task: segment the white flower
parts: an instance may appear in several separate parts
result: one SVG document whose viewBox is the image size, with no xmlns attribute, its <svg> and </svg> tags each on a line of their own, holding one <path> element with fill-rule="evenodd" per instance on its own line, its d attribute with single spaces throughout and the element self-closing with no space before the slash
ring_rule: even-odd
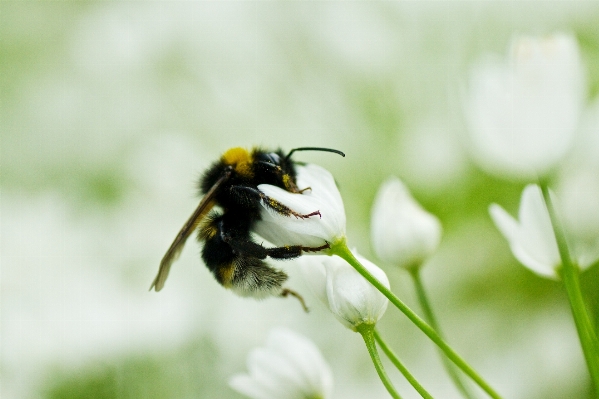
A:
<svg viewBox="0 0 599 399">
<path fill-rule="evenodd" d="M 287 206 L 294 211 L 303 214 L 308 214 L 316 211 L 320 211 L 321 217 L 313 216 L 305 219 L 281 215 L 264 205 L 261 214 L 262 220 L 258 222 L 255 228 L 255 232 L 276 245 L 298 245 L 316 247 L 323 245 L 325 241 L 332 243 L 345 236 L 346 220 L 342 198 L 337 188 L 333 177 L 325 168 L 312 164 L 297 167 L 297 185 L 300 189 L 311 188 L 299 194 L 289 192 L 275 186 L 264 184 L 257 186 L 263 193 Z"/>
<path fill-rule="evenodd" d="M 542 276 L 552 278 L 558 278 L 557 268 L 561 266 L 561 261 L 550 218 L 539 185 L 529 185 L 524 189 L 521 199 L 519 211 L 519 220 L 516 220 L 497 204 L 492 204 L 488 210 L 497 227 L 507 240 L 515 257 L 525 266 L 534 272 Z M 573 258 L 581 268 L 589 267 L 597 259 L 598 253 L 592 256 L 588 253 L 576 250 L 569 241 L 570 248 Z"/>
<path fill-rule="evenodd" d="M 556 34 L 545 38 L 521 37 L 512 41 L 507 60 L 489 59 L 478 64 L 471 72 L 469 88 L 464 104 L 466 119 L 471 136 L 473 155 L 483 168 L 491 172 L 507 176 L 528 177 L 546 173 L 556 164 L 569 148 L 578 125 L 585 95 L 583 67 L 576 40 L 572 35 Z"/>
<path fill-rule="evenodd" d="M 570 236 L 576 239 L 575 244 L 579 247 L 578 250 L 591 254 L 599 255 L 599 207 L 598 203 L 599 193 L 599 101 L 596 100 L 585 115 L 581 124 L 580 135 L 577 139 L 568 164 L 560 168 L 556 191 L 560 201 L 564 225 Z"/>
<path fill-rule="evenodd" d="M 417 267 L 438 248 L 441 237 L 441 225 L 438 218 L 424 210 L 414 199 L 403 183 L 398 178 L 391 178 L 384 183 L 379 190 L 372 209 L 371 232 L 372 241 L 375 252 L 380 259 L 386 262 L 408 268 Z"/>
<path fill-rule="evenodd" d="M 360 324 L 375 324 L 383 316 L 388 304 L 388 299 L 346 262 L 338 256 L 315 255 L 298 260 L 302 274 L 315 296 L 323 302 L 343 325 L 355 331 Z M 384 271 L 371 262 L 354 252 L 354 255 L 369 272 L 386 287 L 390 288 L 389 281 Z"/>
<path fill-rule="evenodd" d="M 564 227 L 568 233 L 568 237 L 572 239 L 575 253 L 579 254 L 578 261 L 584 265 L 593 263 L 599 256 L 599 207 L 598 203 L 599 193 L 599 169 L 587 167 L 572 171 L 563 176 L 557 191 L 559 195 Z"/>
<path fill-rule="evenodd" d="M 331 370 L 316 345 L 308 339 L 290 330 L 283 328 L 276 328 L 271 331 L 267 339 L 266 346 L 254 349 L 247 358 L 248 374 L 239 374 L 232 377 L 229 382 L 230 386 L 237 391 L 251 398 L 258 399 L 325 399 L 331 397 L 333 386 L 333 379 Z"/>
</svg>

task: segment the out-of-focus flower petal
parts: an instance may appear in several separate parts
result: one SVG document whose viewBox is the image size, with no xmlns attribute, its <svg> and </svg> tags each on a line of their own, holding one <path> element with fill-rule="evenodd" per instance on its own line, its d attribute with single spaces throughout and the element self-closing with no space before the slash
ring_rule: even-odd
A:
<svg viewBox="0 0 599 399">
<path fill-rule="evenodd" d="M 538 174 L 545 174 L 559 161 L 569 148 L 579 123 L 585 95 L 584 84 L 584 73 L 577 43 L 573 35 L 557 34 L 545 38 L 520 37 L 513 40 L 506 60 L 490 58 L 477 64 L 471 71 L 468 91 L 464 104 L 465 115 L 470 134 L 473 156 L 481 166 L 491 172 L 511 177 L 534 177 Z"/>
<path fill-rule="evenodd" d="M 550 266 L 555 262 L 543 260 L 548 257 L 542 251 L 538 251 L 534 246 L 531 248 L 526 246 L 521 237 L 523 235 L 522 228 L 515 219 L 497 204 L 492 204 L 489 209 L 490 214 L 496 226 L 507 240 L 514 255 L 520 262 L 532 271 L 542 276 L 550 278 L 556 278 L 555 266 Z M 559 255 L 557 260 L 559 265 Z"/>
<path fill-rule="evenodd" d="M 391 178 L 382 185 L 376 197 L 372 212 L 371 229 L 371 234 L 374 250 L 378 257 L 386 262 L 408 268 L 417 267 L 438 248 L 441 237 L 441 224 L 437 218 L 423 209 L 414 199 L 403 183 L 398 178 Z"/>
<path fill-rule="evenodd" d="M 557 268 L 562 264 L 550 217 L 545 204 L 540 187 L 536 185 L 528 185 L 523 191 L 518 214 L 519 220 L 515 219 L 497 204 L 492 204 L 489 209 L 490 214 L 497 227 L 507 240 L 514 255 L 522 264 L 534 272 L 542 276 L 552 278 L 558 278 Z M 581 268 L 587 267 L 599 258 L 599 253 L 591 254 L 585 251 L 579 251 L 576 242 L 568 242 L 570 253 L 573 258 Z M 553 199 L 554 204 L 560 204 L 557 200 Z"/>
<path fill-rule="evenodd" d="M 230 386 L 237 391 L 249 397 L 256 399 L 294 399 L 331 398 L 333 383 L 331 370 L 316 346 L 308 339 L 287 329 L 279 328 L 271 331 L 265 347 L 258 348 L 251 352 L 248 358 L 248 374 L 239 374 L 232 377 L 229 382 Z"/>
<path fill-rule="evenodd" d="M 324 304 L 328 307 L 327 288 L 326 282 L 327 280 L 327 273 L 325 263 L 329 256 L 323 255 L 314 255 L 307 257 L 301 257 L 295 262 L 298 266 L 302 277 L 304 281 L 314 295 L 316 297 Z"/>
</svg>

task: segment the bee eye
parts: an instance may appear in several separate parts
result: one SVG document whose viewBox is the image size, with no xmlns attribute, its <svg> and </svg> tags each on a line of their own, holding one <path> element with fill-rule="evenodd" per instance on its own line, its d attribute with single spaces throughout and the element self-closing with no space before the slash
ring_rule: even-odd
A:
<svg viewBox="0 0 599 399">
<path fill-rule="evenodd" d="M 281 164 L 280 163 L 280 159 L 279 155 L 273 152 L 267 154 L 268 160 L 273 163 L 277 165 Z"/>
</svg>

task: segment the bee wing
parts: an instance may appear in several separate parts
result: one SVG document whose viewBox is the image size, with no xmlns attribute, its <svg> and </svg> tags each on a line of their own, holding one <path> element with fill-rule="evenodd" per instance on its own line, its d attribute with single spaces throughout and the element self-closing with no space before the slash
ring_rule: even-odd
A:
<svg viewBox="0 0 599 399">
<path fill-rule="evenodd" d="M 230 177 L 230 171 L 226 171 L 226 173 L 216 182 L 202 199 L 194 212 L 187 221 L 179 232 L 161 261 L 158 273 L 151 286 L 150 291 L 153 289 L 157 292 L 162 289 L 168 276 L 172 263 L 177 260 L 184 247 L 186 241 L 195 230 L 208 212 L 209 212 L 215 204 L 214 197 L 220 185 Z"/>
</svg>

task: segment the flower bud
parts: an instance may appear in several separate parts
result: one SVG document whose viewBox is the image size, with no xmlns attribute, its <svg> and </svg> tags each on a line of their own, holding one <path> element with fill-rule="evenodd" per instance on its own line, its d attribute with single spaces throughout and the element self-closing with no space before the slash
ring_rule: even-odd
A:
<svg viewBox="0 0 599 399">
<path fill-rule="evenodd" d="M 360 324 L 375 324 L 383 316 L 388 304 L 388 299 L 346 262 L 338 256 L 331 256 L 318 255 L 304 258 L 299 261 L 302 275 L 314 294 L 323 302 L 343 325 L 355 331 Z M 386 287 L 390 287 L 389 281 L 384 271 L 371 262 L 354 252 L 354 255 L 367 270 Z"/>
<path fill-rule="evenodd" d="M 384 183 L 379 190 L 372 209 L 371 236 L 374 250 L 379 259 L 392 264 L 407 268 L 419 267 L 438 247 L 441 237 L 441 224 L 436 217 L 425 210 L 416 202 L 402 182 L 396 178 L 391 178 Z"/>
</svg>

